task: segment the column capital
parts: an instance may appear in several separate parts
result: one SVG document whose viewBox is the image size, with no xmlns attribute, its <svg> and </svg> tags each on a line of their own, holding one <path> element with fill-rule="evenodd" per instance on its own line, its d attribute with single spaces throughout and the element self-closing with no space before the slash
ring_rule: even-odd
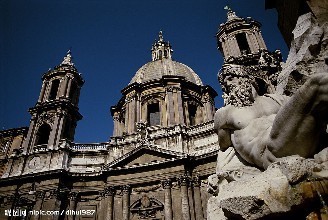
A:
<svg viewBox="0 0 328 220">
<path fill-rule="evenodd" d="M 180 176 L 178 179 L 178 182 L 180 186 L 188 186 L 190 182 L 190 177 L 186 175 L 182 175 L 184 176 Z"/>
<path fill-rule="evenodd" d="M 102 197 L 106 197 L 111 196 L 115 194 L 115 188 L 112 186 L 106 186 L 103 191 L 100 192 L 100 194 Z"/>
<path fill-rule="evenodd" d="M 199 187 L 201 184 L 201 182 L 198 176 L 197 176 L 193 178 L 192 181 L 193 186 Z"/>
<path fill-rule="evenodd" d="M 113 121 L 119 121 L 119 116 L 118 115 L 114 115 L 113 117 Z"/>
<path fill-rule="evenodd" d="M 44 191 L 37 191 L 35 195 L 36 198 L 43 198 L 44 197 L 46 192 Z"/>
<path fill-rule="evenodd" d="M 129 194 L 131 190 L 131 186 L 129 185 L 125 185 L 121 186 L 122 193 L 125 194 Z"/>
<path fill-rule="evenodd" d="M 70 192 L 68 195 L 70 201 L 76 201 L 78 197 L 78 194 L 80 193 L 76 192 Z"/>
<path fill-rule="evenodd" d="M 178 86 L 167 86 L 166 88 L 166 92 L 174 92 L 181 91 L 181 88 Z"/>
<path fill-rule="evenodd" d="M 172 186 L 172 180 L 171 179 L 167 179 L 162 181 L 161 180 L 162 186 L 164 189 L 170 189 Z"/>
</svg>

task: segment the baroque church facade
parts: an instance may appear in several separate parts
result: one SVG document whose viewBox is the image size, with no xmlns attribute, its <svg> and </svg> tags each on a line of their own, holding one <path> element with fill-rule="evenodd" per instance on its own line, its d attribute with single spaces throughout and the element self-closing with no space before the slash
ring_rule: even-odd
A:
<svg viewBox="0 0 328 220">
<path fill-rule="evenodd" d="M 16 128 L 0 131 L 0 219 L 82 219 L 135 220 L 139 219 L 192 220 L 200 220 L 208 218 L 206 212 L 209 195 L 207 191 L 207 178 L 215 172 L 219 146 L 213 120 L 215 111 L 214 100 L 217 94 L 212 87 L 203 84 L 199 76 L 188 66 L 172 59 L 173 50 L 160 31 L 158 39 L 152 46 L 151 53 L 152 60 L 141 67 L 122 91 L 122 98 L 110 109 L 114 123 L 113 134 L 108 142 L 96 144 L 79 144 L 74 142 L 74 134 L 77 122 L 83 118 L 78 109 L 79 97 L 84 81 L 73 62 L 69 51 L 61 63 L 43 75 L 41 91 L 35 106 L 29 109 L 31 116 L 29 127 Z M 268 52 L 260 31 L 260 23 L 250 18 L 240 18 L 229 9 L 227 22 L 220 25 L 217 35 L 218 48 L 224 57 L 225 64 L 236 63 L 270 68 L 267 64 L 280 59 Z M 261 80 L 274 83 L 270 74 L 262 73 Z M 7 211 L 20 210 L 22 215 L 26 209 L 26 216 L 14 216 Z M 40 210 L 53 212 L 49 213 L 32 212 Z"/>
</svg>

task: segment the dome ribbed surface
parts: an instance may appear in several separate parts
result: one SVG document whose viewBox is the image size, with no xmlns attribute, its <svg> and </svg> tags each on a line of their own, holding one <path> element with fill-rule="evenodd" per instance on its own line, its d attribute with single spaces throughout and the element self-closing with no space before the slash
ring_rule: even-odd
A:
<svg viewBox="0 0 328 220">
<path fill-rule="evenodd" d="M 189 67 L 188 66 L 170 59 L 161 59 L 163 60 L 158 60 L 149 62 L 144 65 L 137 71 L 135 75 L 132 79 L 129 84 L 135 83 L 135 82 L 139 83 L 143 83 L 154 80 L 158 80 L 162 78 L 162 77 L 166 75 L 179 76 L 185 77 L 186 80 L 190 82 L 194 83 L 198 85 L 203 85 L 201 80 L 197 74 Z"/>
</svg>

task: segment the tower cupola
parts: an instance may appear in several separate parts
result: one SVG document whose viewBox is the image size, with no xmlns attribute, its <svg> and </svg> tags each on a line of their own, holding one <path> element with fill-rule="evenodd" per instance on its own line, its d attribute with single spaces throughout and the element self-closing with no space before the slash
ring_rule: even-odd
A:
<svg viewBox="0 0 328 220">
<path fill-rule="evenodd" d="M 29 109 L 29 111 L 32 117 L 27 137 L 25 141 L 24 146 L 26 152 L 34 152 L 46 149 L 52 149 L 58 147 L 62 139 L 73 141 L 76 125 L 78 120 L 82 119 L 82 115 L 79 113 L 78 104 L 81 88 L 84 83 L 84 81 L 81 75 L 76 68 L 72 59 L 71 51 L 69 50 L 61 63 L 53 68 L 48 70 L 42 77 L 43 82 L 39 98 L 35 106 Z"/>
<path fill-rule="evenodd" d="M 152 61 L 161 60 L 165 58 L 168 59 L 172 59 L 172 55 L 173 51 L 169 42 L 165 42 L 164 40 L 162 31 L 160 31 L 159 34 L 159 39 L 153 43 L 151 51 L 152 51 Z"/>
<path fill-rule="evenodd" d="M 244 18 L 237 16 L 235 12 L 227 6 L 225 8 L 227 11 L 227 21 L 223 24 L 221 24 L 218 31 L 216 35 L 217 39 L 217 47 L 223 55 L 225 60 L 231 57 L 237 57 L 250 54 L 256 54 L 260 52 L 260 50 L 266 50 L 267 48 L 261 34 L 260 28 L 261 24 L 250 17 Z"/>
</svg>

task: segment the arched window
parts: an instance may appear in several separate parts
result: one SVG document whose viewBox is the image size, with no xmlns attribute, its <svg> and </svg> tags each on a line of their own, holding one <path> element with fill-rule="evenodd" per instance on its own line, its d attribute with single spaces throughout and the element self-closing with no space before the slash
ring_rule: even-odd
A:
<svg viewBox="0 0 328 220">
<path fill-rule="evenodd" d="M 39 145 L 48 144 L 49 137 L 50 135 L 51 129 L 50 125 L 46 124 L 44 124 L 40 126 L 37 133 L 37 138 L 35 144 L 35 145 Z"/>
<path fill-rule="evenodd" d="M 56 98 L 60 82 L 60 80 L 58 79 L 56 79 L 52 81 L 51 90 L 50 89 L 49 100 L 57 99 Z"/>
<path fill-rule="evenodd" d="M 159 59 L 162 59 L 162 51 L 160 49 L 159 54 Z"/>
<path fill-rule="evenodd" d="M 196 120 L 197 106 L 196 106 L 193 104 L 188 104 L 189 121 L 189 123 L 190 126 L 196 125 Z"/>
<path fill-rule="evenodd" d="M 244 33 L 240 33 L 236 34 L 236 39 L 240 50 L 242 54 L 248 54 L 250 53 L 250 49 L 249 45 L 247 41 L 246 34 Z"/>
<path fill-rule="evenodd" d="M 152 104 L 148 104 L 147 108 L 148 108 L 147 114 L 147 118 L 149 126 L 159 125 L 160 123 L 160 116 L 159 103 L 150 103 Z"/>
</svg>

